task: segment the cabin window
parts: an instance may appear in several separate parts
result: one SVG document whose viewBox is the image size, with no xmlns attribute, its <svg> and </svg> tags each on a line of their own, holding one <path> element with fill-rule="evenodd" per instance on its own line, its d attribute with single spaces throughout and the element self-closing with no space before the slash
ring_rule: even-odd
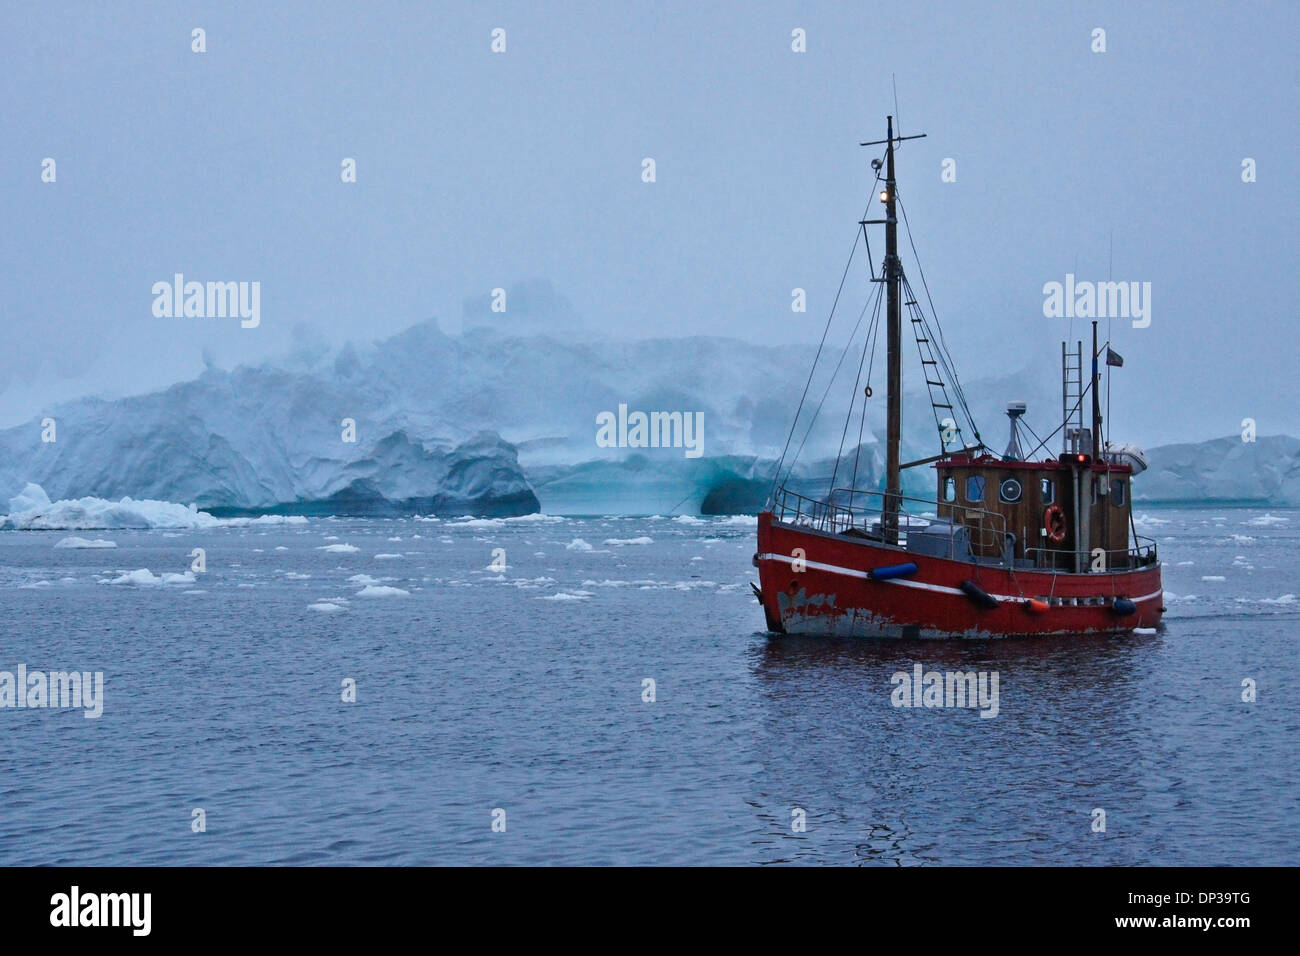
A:
<svg viewBox="0 0 1300 956">
<path fill-rule="evenodd" d="M 1023 495 L 1023 489 L 1020 481 L 1014 478 L 1006 478 L 1000 483 L 999 490 L 999 497 L 1002 502 L 1009 503 L 1019 502 Z"/>
<path fill-rule="evenodd" d="M 1111 483 L 1111 490 L 1112 504 L 1117 507 L 1125 505 L 1126 483 L 1121 479 L 1113 479 Z"/>
<path fill-rule="evenodd" d="M 966 499 L 970 502 L 980 502 L 984 500 L 985 484 L 985 478 L 982 476 L 968 476 L 966 483 Z"/>
<path fill-rule="evenodd" d="M 956 491 L 955 478 L 951 476 L 943 478 L 943 500 L 946 502 L 952 502 L 956 500 Z"/>
<path fill-rule="evenodd" d="M 1054 482 L 1049 478 L 1042 478 L 1040 481 L 1040 496 L 1042 504 L 1046 505 L 1054 502 L 1055 495 L 1054 490 Z"/>
</svg>

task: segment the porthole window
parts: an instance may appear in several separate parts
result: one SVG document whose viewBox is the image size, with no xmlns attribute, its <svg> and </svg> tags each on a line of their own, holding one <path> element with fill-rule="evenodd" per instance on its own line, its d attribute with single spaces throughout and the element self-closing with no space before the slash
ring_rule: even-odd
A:
<svg viewBox="0 0 1300 956">
<path fill-rule="evenodd" d="M 949 476 L 944 478 L 943 483 L 943 500 L 946 502 L 952 502 L 956 500 L 956 489 L 954 477 Z"/>
<path fill-rule="evenodd" d="M 1040 496 L 1042 504 L 1046 505 L 1054 502 L 1055 495 L 1054 492 L 1054 482 L 1049 478 L 1042 478 L 1040 481 Z"/>
<path fill-rule="evenodd" d="M 1023 495 L 1023 489 L 1019 480 L 1015 478 L 1006 478 L 1000 483 L 999 490 L 999 497 L 1002 502 L 1009 503 L 1019 502 Z"/>
<path fill-rule="evenodd" d="M 1111 490 L 1112 504 L 1117 507 L 1125 505 L 1126 483 L 1121 479 L 1113 479 L 1111 483 Z"/>
<path fill-rule="evenodd" d="M 966 483 L 966 500 L 969 502 L 980 502 L 984 500 L 985 484 L 985 479 L 981 476 L 968 476 Z"/>
</svg>

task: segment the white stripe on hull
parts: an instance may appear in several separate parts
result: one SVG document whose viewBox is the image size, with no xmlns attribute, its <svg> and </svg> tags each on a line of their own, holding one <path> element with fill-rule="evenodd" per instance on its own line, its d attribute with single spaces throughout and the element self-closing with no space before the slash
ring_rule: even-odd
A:
<svg viewBox="0 0 1300 956">
<path fill-rule="evenodd" d="M 757 555 L 758 561 L 769 560 L 776 561 L 792 565 L 797 561 L 804 567 L 855 578 L 950 595 L 965 595 L 961 589 L 900 578 L 873 579 L 868 572 L 802 559 L 795 559 L 785 554 L 765 553 Z M 1026 598 L 1019 596 L 992 594 L 991 597 L 1001 602 L 1022 603 Z M 1154 599 L 1162 595 L 1162 588 L 1141 597 L 1129 598 L 1136 604 Z M 1109 595 L 1096 595 L 1103 598 Z"/>
</svg>

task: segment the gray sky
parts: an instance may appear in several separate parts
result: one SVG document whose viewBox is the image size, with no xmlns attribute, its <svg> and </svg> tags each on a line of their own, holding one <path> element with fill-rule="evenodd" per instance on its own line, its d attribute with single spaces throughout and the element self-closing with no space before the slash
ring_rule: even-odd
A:
<svg viewBox="0 0 1300 956">
<path fill-rule="evenodd" d="M 149 390 L 198 373 L 205 352 L 223 366 L 275 357 L 303 336 L 370 341 L 430 317 L 459 330 L 466 299 L 532 279 L 547 279 L 594 335 L 719 333 L 767 343 L 816 341 L 872 182 L 861 140 L 881 138 L 896 73 L 902 131 L 930 134 L 899 151 L 900 184 L 936 305 L 966 380 L 1055 354 L 1067 322 L 1044 318 L 1042 286 L 1074 270 L 1080 279 L 1105 280 L 1111 231 L 1114 279 L 1152 283 L 1151 327 L 1115 322 L 1114 343 L 1127 359 L 1112 396 L 1139 439 L 1151 442 L 1229 434 L 1253 416 L 1261 433 L 1300 432 L 1300 385 L 1295 374 L 1296 153 L 1298 6 L 1279 3 L 908 4 L 828 3 L 658 3 L 9 4 L 0 16 L 4 90 L 0 124 L 0 256 L 0 426 L 28 419 L 59 398 Z M 189 279 L 261 282 L 261 326 L 242 330 L 237 320 L 154 318 L 151 285 L 179 271 Z M 790 290 L 807 289 L 809 313 L 791 313 Z M 340 182 L 342 158 L 356 158 L 358 183 Z M 191 53 L 192 28 L 206 29 L 207 53 Z M 507 52 L 490 52 L 492 28 L 506 29 Z M 642 158 L 656 159 L 657 183 L 641 182 Z M 1242 183 L 1242 158 L 1256 159 L 1258 182 Z M 807 30 L 807 53 L 791 52 L 793 28 Z M 43 158 L 56 159 L 57 182 L 40 182 Z M 957 182 L 940 182 L 941 161 L 956 160 Z M 1095 27 L 1106 29 L 1106 53 L 1091 52 Z"/>
</svg>

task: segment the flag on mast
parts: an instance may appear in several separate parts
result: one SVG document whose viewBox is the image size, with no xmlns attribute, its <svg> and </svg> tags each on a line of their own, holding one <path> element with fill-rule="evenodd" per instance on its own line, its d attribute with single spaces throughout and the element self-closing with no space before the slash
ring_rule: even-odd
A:
<svg viewBox="0 0 1300 956">
<path fill-rule="evenodd" d="M 1122 367 L 1124 363 L 1123 357 L 1108 346 L 1107 346 L 1105 363 L 1107 366 Z"/>
</svg>

